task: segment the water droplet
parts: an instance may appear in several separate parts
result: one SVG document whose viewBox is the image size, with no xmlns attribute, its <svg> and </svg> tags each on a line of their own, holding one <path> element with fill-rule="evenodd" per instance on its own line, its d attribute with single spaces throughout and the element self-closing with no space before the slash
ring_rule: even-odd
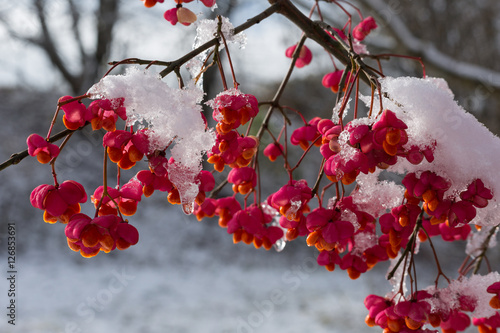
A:
<svg viewBox="0 0 500 333">
<path fill-rule="evenodd" d="M 189 202 L 191 203 L 183 203 L 182 206 L 183 212 L 187 215 L 191 215 L 194 211 L 194 202 Z"/>
<path fill-rule="evenodd" d="M 273 220 L 270 224 L 271 226 L 275 226 L 280 228 L 283 230 L 284 234 L 284 236 L 276 241 L 273 245 L 273 248 L 278 252 L 280 252 L 285 248 L 286 244 L 286 229 L 280 226 L 279 222 L 280 216 L 279 214 L 276 214 L 273 219 Z"/>
<path fill-rule="evenodd" d="M 284 249 L 286 245 L 286 241 L 284 237 L 282 238 L 277 240 L 273 245 L 274 249 L 278 252 L 280 252 Z"/>
</svg>

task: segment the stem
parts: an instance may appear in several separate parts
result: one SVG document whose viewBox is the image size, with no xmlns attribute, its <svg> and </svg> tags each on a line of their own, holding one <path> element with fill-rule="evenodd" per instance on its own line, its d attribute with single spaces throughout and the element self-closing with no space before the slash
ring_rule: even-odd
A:
<svg viewBox="0 0 500 333">
<path fill-rule="evenodd" d="M 356 82 L 356 89 L 355 93 L 356 97 L 355 99 L 354 114 L 354 119 L 357 119 L 358 108 L 359 90 L 359 79 L 357 79 Z"/>
<path fill-rule="evenodd" d="M 305 41 L 306 37 L 304 35 L 299 42 L 292 57 L 292 60 L 286 75 L 284 78 L 273 99 L 270 103 L 270 106 L 264 118 L 261 126 L 256 136 L 260 140 L 264 132 L 267 128 L 269 120 L 273 111 L 278 104 L 279 101 L 290 78 L 293 71 L 295 67 L 295 63 L 299 55 L 301 49 Z"/>
<path fill-rule="evenodd" d="M 497 225 L 491 229 L 488 235 L 484 241 L 482 245 L 482 251 L 478 257 L 476 258 L 476 262 L 474 266 L 473 274 L 477 274 L 480 268 L 482 262 L 485 257 L 486 252 L 488 248 L 488 245 L 492 236 L 495 234 L 499 226 Z"/>
<path fill-rule="evenodd" d="M 234 88 L 236 88 L 237 89 L 240 84 L 237 81 L 235 76 L 235 72 L 233 66 L 233 65 L 227 43 L 224 35 L 221 30 L 222 26 L 221 16 L 219 14 L 217 17 L 219 21 L 219 29 L 218 33 L 220 36 L 222 40 L 225 47 L 226 52 L 231 71 L 233 82 Z"/>
<path fill-rule="evenodd" d="M 55 170 L 55 166 L 52 162 L 51 164 L 52 174 L 54 181 L 54 185 L 56 189 L 57 187 L 58 189 L 59 185 L 57 178 L 57 175 Z"/>
<path fill-rule="evenodd" d="M 216 45 L 216 52 L 214 53 L 214 57 L 218 58 L 215 60 L 217 64 L 220 74 L 222 82 L 223 88 L 226 91 L 228 89 L 223 68 L 218 52 L 218 48 Z"/>
<path fill-rule="evenodd" d="M 409 251 L 413 249 L 419 229 L 422 227 L 422 219 L 423 213 L 423 209 L 422 211 L 418 217 L 417 221 L 408 243 L 403 253 L 394 267 L 389 273 L 387 277 L 387 280 L 391 280 L 394 275 L 396 271 L 405 257 L 407 257 Z"/>
<path fill-rule="evenodd" d="M 342 57 L 339 57 L 336 53 L 332 54 L 339 60 L 347 66 L 350 64 L 355 63 L 362 71 L 364 75 L 361 78 L 368 84 L 372 84 L 379 85 L 377 78 L 378 74 L 376 73 L 368 66 L 362 61 L 361 56 L 353 51 L 352 46 L 346 43 L 331 26 L 323 22 L 318 22 L 315 24 L 322 28 L 320 29 L 325 29 L 336 38 L 329 38 L 331 39 L 330 43 L 335 43 L 337 48 L 342 48 L 344 52 L 342 52 Z M 321 42 L 320 45 L 325 46 Z M 309 37 L 313 40 L 315 38 Z M 352 41 L 349 42 L 352 44 Z"/>
<path fill-rule="evenodd" d="M 57 179 L 57 175 L 55 169 L 55 161 L 56 161 L 58 156 L 60 156 L 60 153 L 59 154 L 59 155 L 53 158 L 50 162 L 51 167 L 55 185 L 56 189 L 59 185 Z M 59 151 L 61 152 L 64 147 L 69 140 L 73 133 L 74 132 L 72 132 L 67 135 L 59 148 Z"/>
<path fill-rule="evenodd" d="M 328 52 L 334 55 L 340 61 L 345 64 L 349 63 L 349 57 L 346 51 L 340 46 L 338 42 L 325 32 L 323 27 L 313 21 L 306 16 L 288 0 L 268 0 L 271 4 L 279 6 L 278 13 L 284 16 L 302 30 L 306 36 L 325 48 Z"/>
<path fill-rule="evenodd" d="M 46 139 L 49 139 L 54 125 L 55 125 L 56 120 L 60 110 L 60 106 L 58 105 L 55 112 L 52 120 L 47 134 Z"/>
<path fill-rule="evenodd" d="M 218 194 L 224 187 L 228 182 L 227 178 L 226 178 L 212 191 L 208 197 L 209 198 L 215 198 Z"/>
<path fill-rule="evenodd" d="M 349 87 L 349 90 L 344 94 L 343 103 L 340 108 L 339 110 L 338 119 L 339 117 L 339 122 L 343 130 L 343 123 L 342 121 L 344 112 L 348 102 L 349 102 L 349 96 L 351 95 L 354 84 L 351 84 L 347 87 Z M 359 76 L 360 70 L 358 69 L 354 78 L 354 80 L 358 80 L 359 78 Z M 350 72 L 350 77 L 352 76 L 352 72 Z M 344 76 L 345 72 L 345 70 L 343 74 Z"/>
<path fill-rule="evenodd" d="M 257 174 L 257 184 L 258 188 L 257 193 L 257 202 L 259 207 L 260 207 L 261 199 L 261 191 L 262 187 L 261 186 L 260 167 L 258 161 L 258 154 L 255 154 L 254 159 L 254 168 Z M 255 189 L 254 190 L 255 192 Z"/>
<path fill-rule="evenodd" d="M 373 109 L 374 98 L 375 88 L 372 84 L 371 89 L 371 95 L 370 106 L 369 110 L 368 117 L 371 118 Z"/>
<path fill-rule="evenodd" d="M 323 202 L 324 196 L 326 192 L 331 186 L 336 185 L 336 191 L 338 194 L 338 183 L 336 182 L 337 183 L 330 182 L 330 183 L 323 187 L 322 192 L 321 190 L 321 194 L 319 197 L 319 206 L 321 207 L 323 206 Z M 317 193 L 313 191 L 313 194 Z M 335 197 L 338 198 L 339 196 Z M 337 199 L 336 200 L 337 202 Z"/>
<path fill-rule="evenodd" d="M 433 252 L 434 259 L 435 259 L 438 270 L 438 274 L 436 278 L 435 283 L 436 289 L 437 287 L 439 278 L 441 275 L 446 279 L 449 284 L 450 282 L 449 278 L 445 275 L 441 268 L 440 263 L 437 256 L 437 252 L 429 235 L 425 229 L 425 228 L 422 227 L 422 229 L 426 235 L 429 241 L 429 243 Z"/>
<path fill-rule="evenodd" d="M 222 22 L 220 16 L 218 16 L 219 22 L 218 20 L 217 31 L 217 42 L 214 49 L 214 59 L 213 61 L 217 64 L 220 74 L 224 91 L 228 90 L 227 84 L 224 71 L 219 53 L 220 42 L 219 41 L 218 37 L 222 35 L 221 28 L 222 30 Z M 179 70 L 178 66 L 175 70 Z"/>
<path fill-rule="evenodd" d="M 104 148 L 103 168 L 103 192 L 101 196 L 101 198 L 97 206 L 96 207 L 95 217 L 93 218 L 97 218 L 98 216 L 99 211 L 103 201 L 104 197 L 109 195 L 107 189 L 107 157 L 108 159 L 107 147 Z"/>
<path fill-rule="evenodd" d="M 419 62 L 422 68 L 422 73 L 424 79 L 426 76 L 425 66 L 423 62 L 421 57 L 411 56 L 388 53 L 384 53 L 386 54 L 369 55 L 367 56 L 376 59 L 388 59 L 391 57 L 397 57 L 409 59 L 414 60 Z"/>
<path fill-rule="evenodd" d="M 181 76 L 179 68 L 176 68 L 174 71 L 176 75 L 178 80 L 179 88 L 182 89 L 184 88 L 184 82 L 182 76 Z"/>
<path fill-rule="evenodd" d="M 321 135 L 320 137 L 319 135 L 307 148 L 299 159 L 299 160 L 294 167 L 289 170 L 290 174 L 292 172 L 299 167 L 300 164 L 303 160 L 307 153 L 308 153 L 318 140 L 322 139 Z"/>
</svg>

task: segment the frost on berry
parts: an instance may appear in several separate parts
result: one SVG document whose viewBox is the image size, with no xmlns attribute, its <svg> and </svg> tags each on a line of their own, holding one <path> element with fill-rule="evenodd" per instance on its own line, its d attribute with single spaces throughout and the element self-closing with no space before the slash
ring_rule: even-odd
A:
<svg viewBox="0 0 500 333">
<path fill-rule="evenodd" d="M 446 287 L 441 289 L 433 287 L 426 288 L 428 292 L 434 296 L 428 300 L 434 310 L 444 312 L 452 312 L 456 310 L 470 311 L 472 316 L 477 318 L 484 317 L 489 317 L 495 314 L 495 310 L 488 304 L 492 296 L 490 286 L 500 281 L 500 274 L 493 272 L 486 275 L 480 275 L 476 274 L 469 277 L 463 277 L 453 281 Z"/>
<path fill-rule="evenodd" d="M 304 212 L 309 212 L 308 202 L 312 197 L 312 191 L 305 180 L 299 180 L 297 181 L 293 180 L 284 186 L 270 196 L 267 201 L 268 201 L 269 205 L 279 211 L 281 215 L 285 216 L 289 220 L 299 221 Z"/>
<path fill-rule="evenodd" d="M 258 102 L 254 95 L 244 94 L 236 88 L 232 88 L 217 95 L 214 99 L 207 102 L 206 104 L 213 108 L 213 119 L 217 121 L 218 123 L 216 127 L 218 133 L 223 134 L 229 133 L 231 130 L 236 129 L 241 125 L 245 125 L 248 121 L 256 116 L 259 111 Z"/>
</svg>

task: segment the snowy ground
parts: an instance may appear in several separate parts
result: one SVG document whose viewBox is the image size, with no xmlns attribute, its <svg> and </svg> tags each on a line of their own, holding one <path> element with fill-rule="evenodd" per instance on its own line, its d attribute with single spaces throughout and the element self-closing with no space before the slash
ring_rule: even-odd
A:
<svg viewBox="0 0 500 333">
<path fill-rule="evenodd" d="M 168 221 L 164 218 L 154 217 L 155 211 L 146 215 L 138 226 L 142 239 L 135 247 L 113 255 L 101 254 L 91 259 L 84 259 L 64 246 L 60 227 L 47 225 L 52 231 L 47 237 L 51 244 L 37 251 L 31 249 L 17 259 L 16 304 L 16 326 L 9 325 L 5 313 L 0 323 L 0 332 L 135 332 L 242 332 L 343 332 L 378 331 L 366 327 L 363 321 L 366 314 L 362 301 L 367 294 L 377 292 L 385 293 L 390 285 L 385 285 L 378 292 L 373 278 L 367 276 L 353 282 L 341 271 L 331 273 L 316 264 L 313 249 L 285 251 L 280 253 L 257 250 L 245 245 L 234 246 L 230 237 L 222 230 L 179 215 L 177 219 Z M 6 278 L 0 285 L 3 307 L 8 303 Z M 6 258 L 2 257 L 0 263 L 6 265 Z M 199 235 L 206 235 L 206 239 L 199 239 Z M 171 208 L 168 213 L 177 215 Z M 194 234 L 198 239 L 190 239 Z"/>
</svg>

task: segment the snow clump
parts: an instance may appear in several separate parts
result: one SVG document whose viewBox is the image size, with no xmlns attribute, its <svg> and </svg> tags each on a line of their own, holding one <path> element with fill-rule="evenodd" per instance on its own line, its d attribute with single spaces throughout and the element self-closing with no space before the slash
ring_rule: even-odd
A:
<svg viewBox="0 0 500 333">
<path fill-rule="evenodd" d="M 478 210 L 478 216 L 471 222 L 481 226 L 496 224 L 500 216 L 499 201 L 497 196 L 500 192 L 500 180 L 498 176 L 498 169 L 500 165 L 500 139 L 492 133 L 471 114 L 467 112 L 454 100 L 454 96 L 444 79 L 437 78 L 385 77 L 380 80 L 382 91 L 384 95 L 382 102 L 385 109 L 393 111 L 408 127 L 407 132 L 409 140 L 405 147 L 417 146 L 422 149 L 429 148 L 433 149 L 434 161 L 430 163 L 425 161 L 417 165 L 413 165 L 407 161 L 402 159 L 395 165 L 390 167 L 389 171 L 400 173 L 431 171 L 451 181 L 451 187 L 446 194 L 448 198 L 457 198 L 459 193 L 467 188 L 470 183 L 476 179 L 481 179 L 487 188 L 493 191 L 494 197 L 485 208 Z"/>
<path fill-rule="evenodd" d="M 202 109 L 200 103 L 204 95 L 203 91 L 191 85 L 183 89 L 171 88 L 154 72 L 136 67 L 127 68 L 125 75 L 109 75 L 90 88 L 88 93 L 92 99 L 105 98 L 110 99 L 123 97 L 127 113 L 127 126 L 136 126 L 136 129 L 146 128 L 150 143 L 150 152 L 165 150 L 169 145 L 171 156 L 175 161 L 175 167 L 169 168 L 169 178 L 178 189 L 183 203 L 189 204 L 193 202 L 198 192 L 198 185 L 195 180 L 202 168 L 202 156 L 215 145 L 215 135 L 213 131 L 208 129 L 201 113 Z"/>
</svg>

